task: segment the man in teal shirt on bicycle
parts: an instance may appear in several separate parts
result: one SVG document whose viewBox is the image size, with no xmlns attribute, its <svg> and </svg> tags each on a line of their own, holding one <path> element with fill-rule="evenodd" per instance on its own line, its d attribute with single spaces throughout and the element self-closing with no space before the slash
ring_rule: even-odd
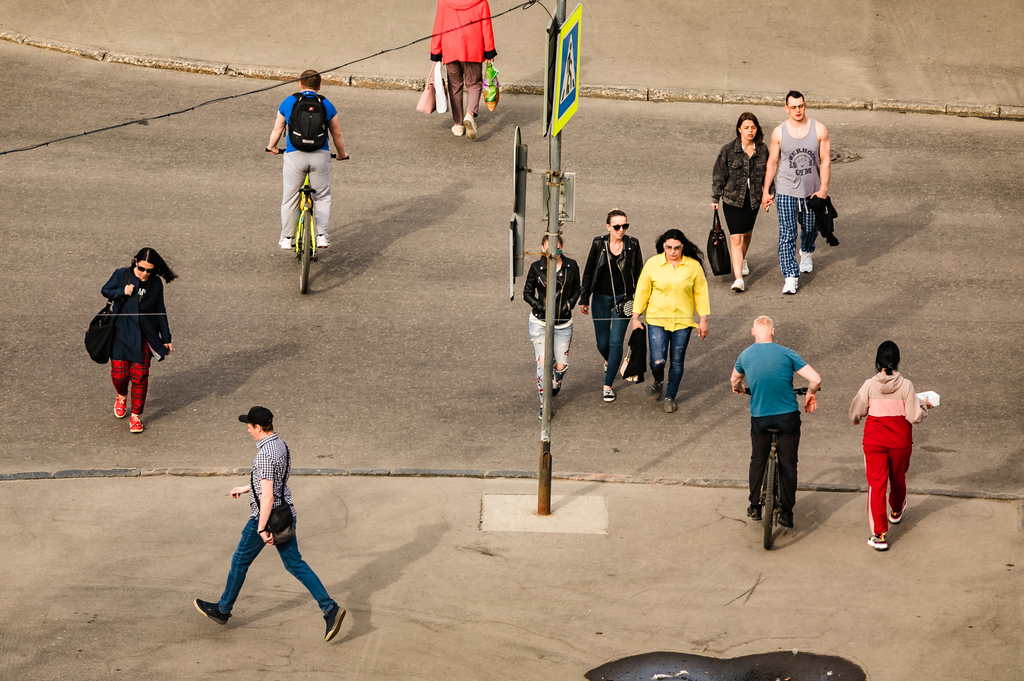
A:
<svg viewBox="0 0 1024 681">
<path fill-rule="evenodd" d="M 295 232 L 299 214 L 299 194 L 308 172 L 310 185 L 314 191 L 315 212 L 316 248 L 327 248 L 329 244 L 327 228 L 331 205 L 330 166 L 331 155 L 325 135 L 322 147 L 312 151 L 297 150 L 288 135 L 283 170 L 283 195 L 281 207 L 282 229 L 279 244 L 282 249 L 293 249 Z M 281 153 L 277 146 L 278 141 L 291 122 L 290 118 L 297 99 L 297 95 L 291 95 L 283 101 L 278 110 L 275 124 L 266 151 L 276 154 Z M 326 114 L 327 129 L 334 142 L 337 160 L 347 159 L 336 108 L 326 97 L 320 97 Z M 307 70 L 300 75 L 301 94 L 316 96 L 321 86 L 321 76 L 317 71 Z"/>
<path fill-rule="evenodd" d="M 767 429 L 772 428 L 781 430 L 777 449 L 779 474 L 779 524 L 788 528 L 793 528 L 793 510 L 797 485 L 797 468 L 801 421 L 800 410 L 793 387 L 793 373 L 798 374 L 810 382 L 804 402 L 806 414 L 816 410 L 816 393 L 820 388 L 821 376 L 794 351 L 773 342 L 775 332 L 773 320 L 763 315 L 755 319 L 751 330 L 755 343 L 742 352 L 737 359 L 731 378 L 732 392 L 744 394 L 742 382 L 745 376 L 750 390 L 751 430 L 752 453 L 749 471 L 749 507 L 746 514 L 756 521 L 761 519 L 760 492 L 771 447 L 772 436 Z"/>
</svg>

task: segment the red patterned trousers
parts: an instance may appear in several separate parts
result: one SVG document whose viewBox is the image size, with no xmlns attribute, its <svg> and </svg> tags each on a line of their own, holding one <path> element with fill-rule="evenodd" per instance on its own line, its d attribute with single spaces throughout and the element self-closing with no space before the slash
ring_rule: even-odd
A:
<svg viewBox="0 0 1024 681">
<path fill-rule="evenodd" d="M 144 335 L 142 341 L 142 349 L 143 363 L 139 364 L 122 360 L 111 360 L 111 378 L 118 395 L 127 395 L 129 382 L 131 383 L 131 395 L 130 414 L 142 415 L 148 390 L 149 371 L 152 359 L 152 352 Z"/>
</svg>

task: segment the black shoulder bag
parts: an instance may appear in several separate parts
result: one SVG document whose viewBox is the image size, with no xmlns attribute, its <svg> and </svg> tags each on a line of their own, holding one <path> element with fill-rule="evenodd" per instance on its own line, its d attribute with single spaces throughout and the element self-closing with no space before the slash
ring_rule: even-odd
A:
<svg viewBox="0 0 1024 681">
<path fill-rule="evenodd" d="M 290 471 L 290 449 L 286 446 L 286 472 L 282 487 L 281 504 L 271 511 L 266 527 L 272 534 L 275 546 L 283 545 L 295 537 L 294 518 L 289 505 L 283 498 L 283 493 Z M 253 473 L 250 472 L 250 485 L 258 510 L 260 506 L 260 495 L 255 493 Z M 274 493 L 276 501 L 276 489 Z"/>
<path fill-rule="evenodd" d="M 112 312 L 114 302 L 113 298 L 108 300 L 106 305 L 93 319 L 90 323 L 85 336 L 85 346 L 92 360 L 97 363 L 105 364 L 109 361 L 112 351 L 116 329 L 114 322 L 115 316 Z M 130 284 L 130 278 L 126 269 L 126 286 Z"/>
<path fill-rule="evenodd" d="M 610 252 L 609 244 L 606 240 L 605 245 L 611 283 L 613 294 L 614 305 L 616 313 L 620 318 L 631 318 L 633 311 L 633 300 L 625 291 L 623 301 L 617 301 L 617 295 L 614 284 L 614 272 L 612 268 L 612 256 Z M 626 244 L 624 237 L 623 244 L 623 257 L 625 257 Z"/>
</svg>

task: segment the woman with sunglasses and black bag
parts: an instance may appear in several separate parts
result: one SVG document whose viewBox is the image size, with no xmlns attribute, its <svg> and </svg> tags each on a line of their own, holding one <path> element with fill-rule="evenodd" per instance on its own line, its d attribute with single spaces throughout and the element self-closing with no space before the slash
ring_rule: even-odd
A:
<svg viewBox="0 0 1024 681">
<path fill-rule="evenodd" d="M 131 433 L 140 433 L 144 430 L 141 419 L 148 390 L 149 371 L 153 353 L 157 352 L 161 360 L 172 351 L 171 336 L 167 322 L 163 291 L 163 285 L 178 278 L 154 249 L 144 247 L 134 258 L 131 267 L 116 269 L 102 289 L 102 295 L 114 301 L 114 324 L 116 329 L 111 358 L 111 376 L 117 395 L 113 411 L 117 418 L 123 418 L 128 410 L 128 388 L 131 383 L 131 398 L 129 428 Z"/>
<path fill-rule="evenodd" d="M 632 313 L 632 303 L 638 278 L 644 265 L 639 240 L 625 235 L 629 226 L 625 212 L 614 208 L 608 214 L 606 222 L 608 233 L 594 238 L 583 274 L 580 311 L 586 316 L 593 307 L 593 318 L 598 349 L 605 361 L 605 374 L 602 395 L 605 402 L 613 402 L 616 398 L 612 385 L 623 354 L 623 341 Z"/>
</svg>

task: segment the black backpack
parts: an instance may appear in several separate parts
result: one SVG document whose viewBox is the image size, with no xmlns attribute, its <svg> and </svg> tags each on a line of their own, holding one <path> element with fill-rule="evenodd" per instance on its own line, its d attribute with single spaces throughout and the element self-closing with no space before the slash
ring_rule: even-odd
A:
<svg viewBox="0 0 1024 681">
<path fill-rule="evenodd" d="M 292 145 L 296 150 L 310 152 L 324 148 L 327 143 L 327 113 L 323 101 L 324 97 L 320 95 L 300 92 L 295 94 L 296 101 L 293 107 L 289 121 L 289 139 Z"/>
</svg>

